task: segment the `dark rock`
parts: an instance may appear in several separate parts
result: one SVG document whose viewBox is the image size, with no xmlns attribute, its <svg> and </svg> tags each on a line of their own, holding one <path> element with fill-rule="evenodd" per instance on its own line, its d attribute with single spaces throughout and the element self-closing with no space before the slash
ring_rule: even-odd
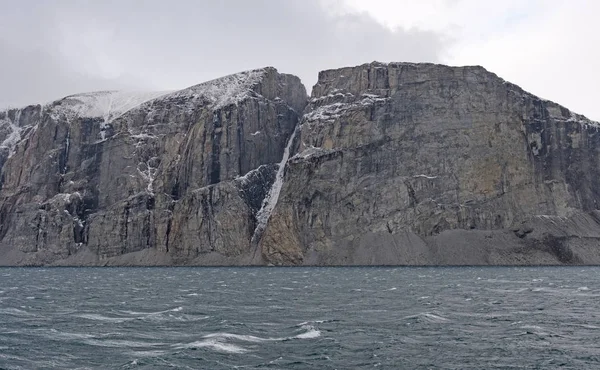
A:
<svg viewBox="0 0 600 370">
<path fill-rule="evenodd" d="M 592 244 L 600 245 L 598 221 L 589 216 L 600 200 L 598 182 L 600 178 L 600 125 L 557 104 L 537 98 L 480 67 L 452 67 L 430 64 L 394 63 L 372 63 L 359 66 L 321 72 L 301 122 L 300 147 L 289 163 L 281 196 L 262 239 L 261 252 L 265 263 L 280 264 L 367 264 L 535 264 L 598 263 L 600 257 L 591 252 Z M 578 237 L 589 237 L 583 245 Z M 577 258 L 578 253 L 585 253 L 587 258 Z"/>
<path fill-rule="evenodd" d="M 199 263 L 218 264 L 251 254 L 250 241 L 256 221 L 255 217 L 274 178 L 274 168 L 281 159 L 288 139 L 295 128 L 306 102 L 306 91 L 297 77 L 278 73 L 273 67 L 228 76 L 169 94 L 131 94 L 108 92 L 73 95 L 44 107 L 34 106 L 0 114 L 0 142 L 5 141 L 0 154 L 1 183 L 0 200 L 0 265 L 85 264 L 177 264 Z"/>
<path fill-rule="evenodd" d="M 532 95 L 480 67 L 453 67 L 431 64 L 375 63 L 321 72 L 308 103 L 305 90 L 298 78 L 268 68 L 232 75 L 172 93 L 131 94 L 106 92 L 73 95 L 47 105 L 0 111 L 0 265 L 225 265 L 236 264 L 294 265 L 455 265 L 600 264 L 600 125 L 557 104 Z"/>
</svg>

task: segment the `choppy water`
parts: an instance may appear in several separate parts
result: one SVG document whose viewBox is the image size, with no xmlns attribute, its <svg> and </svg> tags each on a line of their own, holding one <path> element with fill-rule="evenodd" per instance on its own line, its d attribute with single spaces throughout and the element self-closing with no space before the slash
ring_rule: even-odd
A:
<svg viewBox="0 0 600 370">
<path fill-rule="evenodd" d="M 395 368 L 416 369 L 564 368 L 579 369 L 600 368 L 600 268 L 501 268 L 52 268 L 0 268 L 0 369 L 85 368 L 160 369 L 171 367 L 186 369 L 223 369 L 238 368 L 307 369 Z"/>
</svg>

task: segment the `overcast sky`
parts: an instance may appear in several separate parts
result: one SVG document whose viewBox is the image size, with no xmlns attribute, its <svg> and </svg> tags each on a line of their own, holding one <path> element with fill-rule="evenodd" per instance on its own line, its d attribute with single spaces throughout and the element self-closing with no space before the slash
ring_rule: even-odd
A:
<svg viewBox="0 0 600 370">
<path fill-rule="evenodd" d="M 372 0 L 92 0 L 0 0 L 0 106 L 16 106 L 53 100 L 72 93 L 107 89 L 164 90 L 178 89 L 227 74 L 258 67 L 275 66 L 279 71 L 299 75 L 310 92 L 320 70 L 377 61 L 437 62 L 454 65 L 480 65 L 531 92 L 564 105 L 595 120 L 600 120 L 600 57 L 600 33 L 596 24 L 600 8 L 600 1 L 592 0 Z"/>
</svg>

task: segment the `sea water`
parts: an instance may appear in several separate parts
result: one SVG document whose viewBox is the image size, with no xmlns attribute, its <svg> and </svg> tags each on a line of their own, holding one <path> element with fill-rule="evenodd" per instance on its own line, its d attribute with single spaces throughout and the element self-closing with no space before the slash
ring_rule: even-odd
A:
<svg viewBox="0 0 600 370">
<path fill-rule="evenodd" d="M 0 268 L 0 369 L 162 369 L 166 368 L 203 369 L 264 368 L 269 369 L 549 369 L 600 369 L 600 267 L 574 267 L 520 268 L 514 267 L 410 268 Z"/>
</svg>

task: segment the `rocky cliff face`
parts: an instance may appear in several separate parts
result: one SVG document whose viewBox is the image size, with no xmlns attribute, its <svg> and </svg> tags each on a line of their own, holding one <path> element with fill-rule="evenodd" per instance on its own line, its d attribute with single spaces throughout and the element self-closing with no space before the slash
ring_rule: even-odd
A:
<svg viewBox="0 0 600 370">
<path fill-rule="evenodd" d="M 321 72 L 302 120 L 296 153 L 288 163 L 282 194 L 261 242 L 263 261 L 275 264 L 453 264 L 600 263 L 600 226 L 598 222 L 600 143 L 599 125 L 554 103 L 537 98 L 480 67 L 451 67 L 429 64 L 392 63 L 388 64 L 372 63 L 367 65 Z"/>
<path fill-rule="evenodd" d="M 249 258 L 249 244 L 256 226 L 256 215 L 273 181 L 289 137 L 294 130 L 306 102 L 306 91 L 297 77 L 279 74 L 273 67 L 229 76 L 168 94 L 131 94 L 104 92 L 71 96 L 45 106 L 33 106 L 20 110 L 9 110 L 0 116 L 3 132 L 0 204 L 0 264 L 240 264 Z"/>
<path fill-rule="evenodd" d="M 0 112 L 0 265 L 67 264 L 75 265 L 236 264 L 316 265 L 329 264 L 529 264 L 600 263 L 600 186 L 600 125 L 557 104 L 537 98 L 480 67 L 451 67 L 429 64 L 375 63 L 321 72 L 309 100 L 299 79 L 268 68 L 232 75 L 173 93 L 139 94 L 104 92 L 71 96 L 45 106 L 33 106 Z"/>
</svg>

